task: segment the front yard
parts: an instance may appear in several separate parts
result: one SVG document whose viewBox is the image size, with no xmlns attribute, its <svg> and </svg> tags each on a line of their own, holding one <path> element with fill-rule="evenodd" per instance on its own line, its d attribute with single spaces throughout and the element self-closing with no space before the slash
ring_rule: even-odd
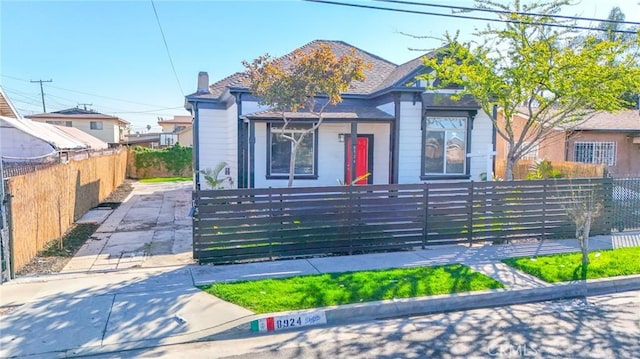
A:
<svg viewBox="0 0 640 359">
<path fill-rule="evenodd" d="M 511 258 L 501 261 L 508 265 L 551 283 L 578 280 L 583 279 L 581 257 L 581 253 L 571 253 L 533 257 Z M 592 279 L 628 275 L 640 274 L 640 247 L 629 247 L 610 250 L 594 251 L 589 254 L 590 263 L 586 269 L 586 279 Z"/>
<path fill-rule="evenodd" d="M 369 271 L 333 273 L 286 278 L 228 283 L 216 283 L 201 287 L 204 291 L 225 300 L 239 305 L 258 313 L 264 313 L 321 307 L 391 299 L 404 298 L 503 288 L 502 283 L 460 264 L 453 264 L 444 266 L 403 268 Z"/>
</svg>

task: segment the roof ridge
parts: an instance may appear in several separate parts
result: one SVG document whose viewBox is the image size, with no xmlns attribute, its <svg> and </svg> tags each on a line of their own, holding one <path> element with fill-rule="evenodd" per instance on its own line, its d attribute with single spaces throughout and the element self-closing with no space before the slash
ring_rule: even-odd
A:
<svg viewBox="0 0 640 359">
<path fill-rule="evenodd" d="M 314 43 L 325 43 L 329 42 L 334 43 L 338 43 L 348 47 L 353 48 L 366 54 L 379 60 L 387 63 L 396 67 L 400 65 L 394 63 L 389 60 L 358 47 L 346 42 L 342 40 L 332 40 L 316 39 L 298 48 L 301 49 L 307 47 Z M 290 52 L 291 53 L 294 51 Z"/>
</svg>

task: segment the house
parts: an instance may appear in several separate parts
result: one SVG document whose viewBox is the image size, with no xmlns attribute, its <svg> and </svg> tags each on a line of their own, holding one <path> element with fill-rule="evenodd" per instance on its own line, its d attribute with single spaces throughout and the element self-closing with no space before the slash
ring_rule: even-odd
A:
<svg viewBox="0 0 640 359">
<path fill-rule="evenodd" d="M 613 177 L 640 177 L 640 115 L 638 109 L 630 109 L 614 113 L 601 111 L 594 114 L 585 120 L 561 127 L 554 128 L 533 144 L 530 150 L 524 155 L 522 159 L 558 161 L 566 161 L 605 165 L 609 174 Z M 521 113 L 516 113 L 512 121 L 515 135 L 522 134 L 522 127 L 528 117 Z M 508 148 L 507 142 L 498 136 L 496 148 L 496 159 L 505 159 Z M 498 126 L 505 126 L 500 113 L 497 120 Z M 524 142 L 529 144 L 531 140 L 525 138 Z"/>
<path fill-rule="evenodd" d="M 124 140 L 120 142 L 123 145 L 137 147 L 135 146 L 150 148 L 160 148 L 160 133 L 154 132 L 152 133 L 144 133 L 126 134 Z"/>
<path fill-rule="evenodd" d="M 487 169 L 488 148 L 493 148 L 493 123 L 490 116 L 482 111 L 476 102 L 467 96 L 458 101 L 450 99 L 455 89 L 425 91 L 425 82 L 416 80 L 416 76 L 426 72 L 421 56 L 399 65 L 341 41 L 316 40 L 301 47 L 301 51 L 308 51 L 326 43 L 337 56 L 355 50 L 355 55 L 371 65 L 364 81 L 354 81 L 338 105 L 326 107 L 324 122 L 314 134 L 303 141 L 298 150 L 294 186 L 326 186 L 337 185 L 339 181 L 348 182 L 362 174 L 372 174 L 362 183 L 377 184 L 416 183 L 428 181 L 445 181 L 478 180 Z M 232 177 L 235 188 L 286 187 L 291 144 L 279 137 L 283 120 L 276 113 L 260 105 L 245 83 L 243 73 L 236 73 L 210 84 L 207 73 L 201 72 L 198 77 L 198 91 L 185 97 L 185 108 L 193 114 L 194 166 L 196 171 L 212 168 L 222 162 L 228 163 L 225 174 Z M 295 125 L 288 128 L 289 132 L 299 131 L 312 125 L 316 119 L 307 112 L 294 113 Z M 195 188 L 199 190 L 203 179 L 196 175 Z M 425 56 L 435 56 L 434 51 Z"/>
<path fill-rule="evenodd" d="M 193 142 L 191 129 L 192 125 L 192 117 L 188 115 L 186 116 L 174 116 L 173 119 L 166 120 L 160 117 L 158 123 L 162 128 L 162 132 L 160 135 L 160 146 L 172 146 L 177 143 L 187 147 L 192 145 Z"/>
<path fill-rule="evenodd" d="M 577 162 L 605 164 L 608 172 L 613 178 L 634 177 L 640 177 L 640 115 L 638 109 L 631 109 L 615 113 L 605 112 L 599 112 L 585 121 L 566 131 L 566 160 Z"/>
<path fill-rule="evenodd" d="M 38 122 L 43 122 L 55 125 L 77 128 L 105 142 L 112 144 L 117 144 L 124 140 L 127 133 L 129 122 L 117 117 L 107 115 L 90 110 L 78 108 L 73 108 L 49 113 L 44 113 L 27 116 L 28 118 Z"/>
</svg>

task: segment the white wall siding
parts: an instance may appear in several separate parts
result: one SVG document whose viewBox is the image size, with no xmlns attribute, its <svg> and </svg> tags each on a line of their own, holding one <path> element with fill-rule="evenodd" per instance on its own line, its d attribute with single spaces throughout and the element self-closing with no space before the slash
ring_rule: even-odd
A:
<svg viewBox="0 0 640 359">
<path fill-rule="evenodd" d="M 422 123 L 421 102 L 406 102 L 402 101 L 400 106 L 399 140 L 398 183 L 418 183 L 422 182 L 420 177 L 421 172 L 422 138 L 421 121 Z"/>
<path fill-rule="evenodd" d="M 238 136 L 238 120 L 237 105 L 233 103 L 226 111 L 227 116 L 226 121 L 226 147 L 225 158 L 224 160 L 228 165 L 233 182 L 233 189 L 238 187 Z"/>
<path fill-rule="evenodd" d="M 483 111 L 480 110 L 473 121 L 473 129 L 471 135 L 471 147 L 470 151 L 472 157 L 468 159 L 470 168 L 470 179 L 474 181 L 480 181 L 480 174 L 487 171 L 487 158 L 485 155 L 488 153 L 489 147 L 492 147 L 493 130 L 493 123 L 490 116 Z"/>
<path fill-rule="evenodd" d="M 339 134 L 350 134 L 350 124 L 324 123 L 320 127 L 318 133 L 318 178 L 313 180 L 299 179 L 294 180 L 294 187 L 331 186 L 338 185 L 338 180 L 344 180 L 345 144 L 339 141 Z M 358 134 L 374 134 L 374 173 L 373 184 L 387 184 L 389 175 L 389 126 L 385 124 L 359 124 L 358 129 Z M 284 179 L 267 179 L 267 127 L 265 123 L 256 123 L 255 128 L 256 139 L 255 146 L 255 188 L 278 187 L 286 187 L 288 181 Z"/>
<path fill-rule="evenodd" d="M 198 127 L 199 145 L 198 152 L 200 169 L 204 170 L 208 168 L 213 169 L 219 163 L 223 161 L 229 164 L 234 182 L 233 188 L 237 188 L 237 153 L 232 153 L 231 146 L 235 148 L 235 143 L 237 136 L 237 128 L 234 133 L 229 125 L 230 119 L 237 118 L 235 105 L 226 110 L 218 109 L 199 109 Z M 206 182 L 201 174 L 200 181 L 202 189 L 208 189 Z"/>
</svg>

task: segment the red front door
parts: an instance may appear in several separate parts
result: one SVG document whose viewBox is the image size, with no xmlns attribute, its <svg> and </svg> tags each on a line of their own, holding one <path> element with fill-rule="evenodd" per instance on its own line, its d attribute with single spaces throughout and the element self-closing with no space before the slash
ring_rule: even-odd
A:
<svg viewBox="0 0 640 359">
<path fill-rule="evenodd" d="M 372 157 L 373 152 L 372 139 L 372 135 L 359 135 L 357 138 L 357 142 L 355 154 L 355 165 L 356 173 L 354 178 L 358 178 L 368 173 L 369 173 L 369 176 L 356 182 L 355 184 L 360 185 L 368 184 L 372 183 Z M 353 161 L 352 159 L 351 138 L 347 134 L 345 137 L 345 157 L 346 161 L 345 166 L 345 184 L 351 184 L 352 180 L 352 165 Z"/>
</svg>

